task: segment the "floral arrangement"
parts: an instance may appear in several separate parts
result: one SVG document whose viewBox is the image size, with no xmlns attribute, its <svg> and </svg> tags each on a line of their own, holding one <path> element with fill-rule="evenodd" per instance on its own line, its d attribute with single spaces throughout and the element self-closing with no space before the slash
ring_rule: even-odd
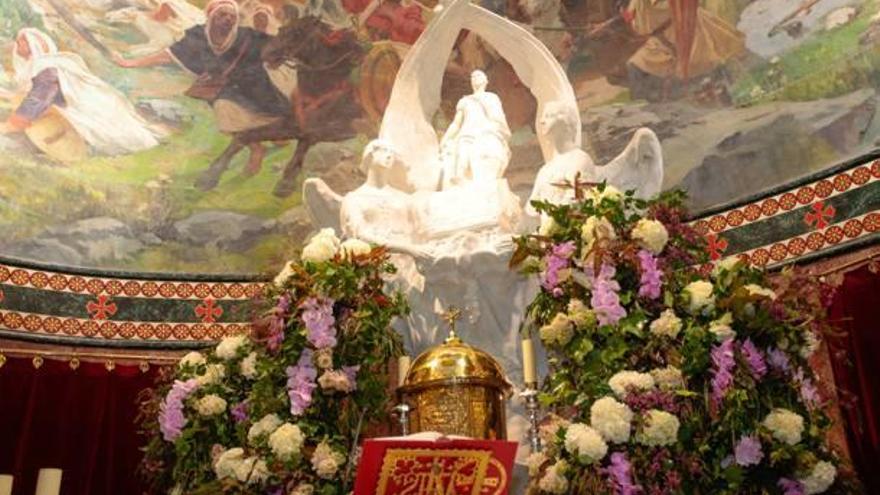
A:
<svg viewBox="0 0 880 495">
<path fill-rule="evenodd" d="M 608 493 L 621 494 L 772 494 L 799 495 L 846 491 L 837 477 L 839 462 L 824 440 L 830 422 L 807 359 L 817 348 L 831 289 L 789 270 L 772 283 L 766 274 L 730 257 L 713 266 L 708 263 L 700 237 L 684 221 L 683 192 L 668 193 L 648 203 L 604 184 L 588 190 L 576 189 L 577 202 L 571 205 L 535 204 L 543 219 L 538 233 L 518 238 L 512 265 L 539 278 L 541 290 L 528 308 L 529 319 L 549 354 L 550 373 L 541 388 L 540 401 L 552 412 L 540 428 L 545 450 L 529 457 L 530 493 L 553 494 Z"/>
<path fill-rule="evenodd" d="M 340 241 L 329 228 L 316 235 L 302 251 L 302 263 L 289 262 L 268 290 L 270 306 L 255 323 L 251 334 L 226 337 L 210 353 L 191 352 L 182 358 L 161 387 L 143 404 L 142 425 L 150 438 L 142 468 L 158 493 L 214 494 L 261 493 L 269 494 L 324 495 L 348 494 L 354 481 L 358 440 L 363 430 L 386 412 L 388 374 L 387 362 L 403 353 L 400 338 L 389 324 L 408 309 L 401 294 L 385 292 L 384 276 L 394 271 L 384 248 L 373 247 L 359 240 Z"/>
</svg>

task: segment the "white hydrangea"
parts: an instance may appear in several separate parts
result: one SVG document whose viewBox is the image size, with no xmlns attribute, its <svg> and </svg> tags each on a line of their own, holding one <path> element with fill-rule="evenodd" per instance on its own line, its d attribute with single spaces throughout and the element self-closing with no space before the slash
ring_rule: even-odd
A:
<svg viewBox="0 0 880 495">
<path fill-rule="evenodd" d="M 226 370 L 224 365 L 220 364 L 211 364 L 206 366 L 206 370 L 205 373 L 196 377 L 197 382 L 200 386 L 204 386 L 219 383 L 226 375 Z"/>
<path fill-rule="evenodd" d="M 596 317 L 594 311 L 588 308 L 580 299 L 572 298 L 567 307 L 569 320 L 578 328 L 586 328 L 594 326 L 596 322 Z"/>
<path fill-rule="evenodd" d="M 763 421 L 763 425 L 769 430 L 774 438 L 789 445 L 795 445 L 801 441 L 802 436 L 804 429 L 804 418 L 798 414 L 783 408 L 777 408 L 770 412 Z"/>
<path fill-rule="evenodd" d="M 251 426 L 247 435 L 248 441 L 251 445 L 255 444 L 256 440 L 263 435 L 267 435 L 275 431 L 283 422 L 276 414 L 267 414 L 262 418 Z"/>
<path fill-rule="evenodd" d="M 325 442 L 321 442 L 316 448 L 311 459 L 311 465 L 315 472 L 320 478 L 327 479 L 333 479 L 339 468 L 345 461 L 345 455 L 335 451 Z"/>
<path fill-rule="evenodd" d="M 206 364 L 206 359 L 200 352 L 192 351 L 183 356 L 179 362 L 177 367 L 182 368 L 187 366 L 194 367 Z"/>
<path fill-rule="evenodd" d="M 584 223 L 581 228 L 581 237 L 584 244 L 583 251 L 586 255 L 592 248 L 594 243 L 598 240 L 614 240 L 617 236 L 614 228 L 610 221 L 604 217 L 590 216 Z"/>
<path fill-rule="evenodd" d="M 803 485 L 805 495 L 811 495 L 823 493 L 833 484 L 836 478 L 837 470 L 835 466 L 831 463 L 826 461 L 821 461 L 816 463 L 809 475 L 803 478 L 797 480 Z"/>
<path fill-rule="evenodd" d="M 776 293 L 772 290 L 768 288 L 761 286 L 757 284 L 749 284 L 744 286 L 750 296 L 757 296 L 766 297 L 774 301 L 777 297 Z"/>
<path fill-rule="evenodd" d="M 814 331 L 807 329 L 803 334 L 805 340 L 804 344 L 801 348 L 799 353 L 801 357 L 805 359 L 809 359 L 819 348 L 821 344 L 820 339 L 816 335 Z"/>
<path fill-rule="evenodd" d="M 680 426 L 680 420 L 674 415 L 665 411 L 655 409 L 651 409 L 643 414 L 644 424 L 642 429 L 637 436 L 640 443 L 649 446 L 664 446 L 671 445 L 677 442 L 678 431 Z"/>
<path fill-rule="evenodd" d="M 219 358 L 225 360 L 230 360 L 236 357 L 238 350 L 248 342 L 247 336 L 243 335 L 234 335 L 223 338 L 219 344 L 215 347 L 215 355 Z"/>
<path fill-rule="evenodd" d="M 653 377 L 647 373 L 643 373 L 630 370 L 623 370 L 612 376 L 609 380 L 609 386 L 618 398 L 624 398 L 627 394 L 629 389 L 634 389 L 638 391 L 645 391 L 655 388 L 655 383 Z"/>
<path fill-rule="evenodd" d="M 341 243 L 341 250 L 345 257 L 360 256 L 368 254 L 373 250 L 369 243 L 356 238 L 352 238 Z"/>
<path fill-rule="evenodd" d="M 568 467 L 567 463 L 563 460 L 558 460 L 554 465 L 547 469 L 544 475 L 539 481 L 538 486 L 541 491 L 552 494 L 564 495 L 568 492 L 569 483 L 564 474 Z"/>
<path fill-rule="evenodd" d="M 565 435 L 564 443 L 564 447 L 566 451 L 578 458 L 583 462 L 592 463 L 600 461 L 606 454 L 608 450 L 608 446 L 598 431 L 587 425 L 580 423 L 573 423 L 568 428 Z"/>
<path fill-rule="evenodd" d="M 209 394 L 196 401 L 195 408 L 198 413 L 203 416 L 212 416 L 220 414 L 226 410 L 227 404 L 226 400 L 215 394 Z"/>
<path fill-rule="evenodd" d="M 663 250 L 668 241 L 669 237 L 668 231 L 662 223 L 656 220 L 642 218 L 638 221 L 631 233 L 633 239 L 637 241 L 639 245 L 655 254 L 660 254 Z"/>
<path fill-rule="evenodd" d="M 664 368 L 657 368 L 650 371 L 651 376 L 653 377 L 657 386 L 664 390 L 677 390 L 684 387 L 684 380 L 682 372 L 679 368 L 670 365 Z"/>
<path fill-rule="evenodd" d="M 287 262 L 282 269 L 276 276 L 273 281 L 273 283 L 276 287 L 281 288 L 295 273 L 292 262 Z"/>
<path fill-rule="evenodd" d="M 732 329 L 731 325 L 733 321 L 733 315 L 729 312 L 727 312 L 719 318 L 711 322 L 709 326 L 709 332 L 715 335 L 718 341 L 722 341 L 736 337 L 736 332 Z"/>
<path fill-rule="evenodd" d="M 303 249 L 301 257 L 303 261 L 322 262 L 332 259 L 338 251 L 341 245 L 340 240 L 336 237 L 335 232 L 332 228 L 325 228 L 315 235 Z"/>
<path fill-rule="evenodd" d="M 543 236 L 551 236 L 559 231 L 560 227 L 556 221 L 550 216 L 546 215 L 542 215 L 539 228 L 538 233 Z"/>
<path fill-rule="evenodd" d="M 528 467 L 529 477 L 533 478 L 537 477 L 540 473 L 543 465 L 548 459 L 546 455 L 542 452 L 533 452 L 526 458 L 526 466 Z"/>
<path fill-rule="evenodd" d="M 669 337 L 673 339 L 677 337 L 681 330 L 683 325 L 682 320 L 678 317 L 676 315 L 672 309 L 666 309 L 660 316 L 650 324 L 650 331 L 653 335 Z"/>
<path fill-rule="evenodd" d="M 239 366 L 240 372 L 245 378 L 252 379 L 256 378 L 257 374 L 256 364 L 257 356 L 256 352 L 251 352 L 241 361 Z"/>
<path fill-rule="evenodd" d="M 701 280 L 689 284 L 682 290 L 688 301 L 688 309 L 690 313 L 697 314 L 703 311 L 710 311 L 714 308 L 715 300 L 713 293 L 714 287 L 710 282 Z"/>
<path fill-rule="evenodd" d="M 593 428 L 597 430 L 606 441 L 613 443 L 624 443 L 629 440 L 631 431 L 631 422 L 633 418 L 633 412 L 627 405 L 617 401 L 612 397 L 608 396 L 595 401 L 591 407 L 590 412 L 590 422 Z"/>
<path fill-rule="evenodd" d="M 541 327 L 539 331 L 539 335 L 542 341 L 549 346 L 557 345 L 562 346 L 566 345 L 571 339 L 573 335 L 573 326 L 571 321 L 566 314 L 559 312 L 550 323 Z"/>
<path fill-rule="evenodd" d="M 274 454 L 279 458 L 283 460 L 287 460 L 300 453 L 302 447 L 305 439 L 303 434 L 298 426 L 289 423 L 285 423 L 280 426 L 269 436 L 268 445 Z"/>
</svg>

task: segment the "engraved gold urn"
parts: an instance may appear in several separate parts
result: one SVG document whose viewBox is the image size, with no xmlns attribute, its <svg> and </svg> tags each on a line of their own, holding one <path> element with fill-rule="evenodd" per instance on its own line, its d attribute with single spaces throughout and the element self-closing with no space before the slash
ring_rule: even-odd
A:
<svg viewBox="0 0 880 495">
<path fill-rule="evenodd" d="M 487 353 L 463 342 L 453 331 L 444 343 L 426 351 L 416 358 L 408 372 L 402 386 L 398 388 L 399 400 L 410 407 L 409 428 L 410 433 L 430 431 L 482 439 L 506 439 L 505 404 L 512 388 L 498 362 Z"/>
</svg>

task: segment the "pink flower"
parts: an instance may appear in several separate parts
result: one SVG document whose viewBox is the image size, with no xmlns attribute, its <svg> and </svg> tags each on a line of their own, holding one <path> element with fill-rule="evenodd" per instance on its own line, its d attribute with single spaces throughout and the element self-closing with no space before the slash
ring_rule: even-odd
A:
<svg viewBox="0 0 880 495">
<path fill-rule="evenodd" d="M 768 370 L 763 354 L 757 348 L 751 340 L 747 339 L 743 344 L 742 342 L 740 349 L 748 365 L 751 374 L 755 380 L 759 381 L 765 376 Z"/>
<path fill-rule="evenodd" d="M 575 244 L 571 241 L 554 245 L 549 255 L 545 258 L 546 264 L 546 268 L 542 278 L 542 287 L 552 293 L 556 296 L 561 295 L 561 291 L 557 291 L 559 280 L 559 272 L 564 269 L 569 267 L 570 262 L 569 260 L 575 249 Z"/>
<path fill-rule="evenodd" d="M 604 262 L 600 268 L 598 276 L 594 274 L 593 266 L 591 263 L 586 267 L 585 272 L 590 282 L 592 289 L 591 304 L 592 308 L 596 314 L 599 325 L 615 325 L 628 314 L 620 303 L 618 292 L 620 289 L 620 285 L 614 278 L 616 271 L 613 265 Z"/>
<path fill-rule="evenodd" d="M 310 349 L 304 349 L 296 366 L 290 366 L 286 368 L 286 373 L 288 377 L 287 384 L 288 395 L 290 402 L 290 410 L 292 415 L 297 416 L 302 415 L 312 402 L 312 393 L 317 386 L 315 382 L 317 375 L 317 371 L 312 362 L 314 352 Z"/>
<path fill-rule="evenodd" d="M 732 387 L 734 382 L 733 371 L 735 367 L 734 350 L 734 343 L 733 339 L 729 338 L 720 344 L 713 347 L 711 354 L 711 358 L 714 366 L 712 381 L 712 400 L 713 404 L 716 408 L 720 405 L 728 390 Z"/>
<path fill-rule="evenodd" d="M 617 495 L 636 495 L 643 492 L 642 487 L 633 483 L 631 471 L 632 467 L 625 454 L 620 452 L 613 452 L 610 457 L 610 464 L 604 471 L 609 475 L 610 481 Z"/>
<path fill-rule="evenodd" d="M 758 465 L 762 460 L 764 455 L 762 450 L 762 446 L 759 440 L 754 436 L 743 436 L 736 445 L 734 451 L 734 456 L 737 464 L 743 466 Z"/>
<path fill-rule="evenodd" d="M 199 387 L 198 381 L 195 378 L 185 381 L 176 380 L 160 407 L 159 419 L 160 427 L 163 437 L 166 441 L 173 442 L 182 434 L 182 430 L 188 422 L 183 412 L 184 406 L 182 402 Z"/>
<path fill-rule="evenodd" d="M 661 293 L 662 279 L 662 273 L 658 267 L 658 259 L 649 251 L 644 249 L 639 251 L 638 256 L 641 271 L 640 280 L 639 296 L 651 299 L 655 299 L 659 297 Z"/>
<path fill-rule="evenodd" d="M 333 307 L 334 301 L 328 298 L 318 298 L 312 297 L 303 302 L 301 306 L 304 310 L 301 316 L 301 319 L 307 330 L 307 338 L 317 349 L 330 348 L 335 347 L 337 343 L 335 324 L 335 319 L 333 315 Z"/>
</svg>

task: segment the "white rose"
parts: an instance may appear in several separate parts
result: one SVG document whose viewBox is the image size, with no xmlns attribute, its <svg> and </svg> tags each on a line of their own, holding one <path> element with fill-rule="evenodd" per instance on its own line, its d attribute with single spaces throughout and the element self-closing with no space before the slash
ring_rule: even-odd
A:
<svg viewBox="0 0 880 495">
<path fill-rule="evenodd" d="M 256 378 L 257 374 L 256 364 L 257 356 L 256 352 L 251 352 L 241 361 L 239 366 L 240 372 L 244 377 L 248 379 L 252 379 Z"/>
<path fill-rule="evenodd" d="M 206 359 L 200 352 L 192 351 L 183 356 L 179 362 L 177 367 L 182 368 L 187 366 L 194 367 L 206 364 Z"/>
<path fill-rule="evenodd" d="M 717 278 L 721 276 L 722 271 L 731 271 L 735 269 L 741 262 L 738 256 L 728 256 L 723 259 L 716 264 L 713 269 L 712 274 L 713 278 Z"/>
<path fill-rule="evenodd" d="M 206 366 L 206 370 L 204 374 L 197 376 L 196 379 L 200 386 L 211 385 L 220 382 L 225 376 L 225 366 L 221 364 L 211 364 Z"/>
<path fill-rule="evenodd" d="M 322 228 L 313 238 L 317 238 L 328 241 L 329 243 L 333 244 L 334 248 L 338 250 L 341 245 L 341 241 L 337 236 L 335 230 L 332 228 Z"/>
<path fill-rule="evenodd" d="M 604 397 L 594 402 L 590 410 L 590 422 L 592 427 L 596 429 L 606 441 L 613 443 L 624 443 L 629 440 L 631 429 L 631 423 L 633 416 L 632 410 L 625 404 L 621 403 L 609 396 L 610 397 Z"/>
<path fill-rule="evenodd" d="M 567 479 L 564 474 L 568 467 L 567 463 L 563 460 L 559 460 L 554 465 L 547 469 L 544 475 L 541 479 L 538 484 L 539 489 L 544 492 L 561 495 L 567 493 L 569 484 Z"/>
<path fill-rule="evenodd" d="M 372 251 L 370 244 L 359 239 L 352 238 L 342 242 L 341 247 L 343 254 L 347 257 L 356 256 L 360 256 L 368 254 Z"/>
<path fill-rule="evenodd" d="M 637 241 L 639 245 L 655 254 L 660 254 L 663 250 L 668 241 L 669 237 L 667 230 L 663 224 L 657 220 L 645 219 L 643 218 L 638 221 L 632 231 L 632 238 Z"/>
<path fill-rule="evenodd" d="M 761 286 L 757 284 L 749 284 L 744 287 L 750 296 L 757 296 L 766 297 L 774 301 L 777 297 L 776 293 L 772 290 L 768 288 Z"/>
<path fill-rule="evenodd" d="M 612 376 L 609 380 L 609 386 L 618 398 L 624 398 L 631 388 L 637 391 L 646 391 L 654 388 L 655 384 L 653 377 L 649 374 L 628 370 L 623 370 Z"/>
<path fill-rule="evenodd" d="M 244 460 L 244 450 L 241 448 L 232 448 L 221 453 L 214 464 L 214 472 L 218 479 L 233 478 L 237 478 L 236 472 L 240 467 Z"/>
<path fill-rule="evenodd" d="M 801 441 L 803 430 L 804 432 L 804 418 L 788 409 L 778 408 L 771 411 L 763 421 L 763 425 L 769 430 L 774 438 L 789 445 L 795 445 Z"/>
<path fill-rule="evenodd" d="M 714 334 L 719 342 L 736 337 L 736 333 L 731 326 L 733 319 L 731 312 L 727 312 L 719 318 L 711 322 L 709 326 L 709 332 Z"/>
<path fill-rule="evenodd" d="M 653 321 L 650 325 L 650 332 L 655 335 L 668 337 L 673 339 L 677 337 L 683 326 L 681 319 L 677 317 L 672 309 L 668 309 L 661 313 L 659 318 Z"/>
<path fill-rule="evenodd" d="M 825 461 L 820 461 L 814 466 L 812 471 L 807 477 L 798 479 L 804 489 L 804 493 L 807 495 L 819 494 L 825 492 L 835 481 L 837 472 L 836 468 L 832 463 Z"/>
<path fill-rule="evenodd" d="M 671 365 L 664 368 L 659 368 L 653 369 L 650 373 L 658 387 L 665 390 L 676 390 L 684 387 L 684 380 L 681 370 Z"/>
<path fill-rule="evenodd" d="M 713 287 L 711 283 L 703 280 L 690 283 L 685 287 L 683 291 L 688 300 L 688 309 L 693 314 L 697 314 L 702 311 L 711 311 L 715 303 L 715 297 L 713 294 Z"/>
<path fill-rule="evenodd" d="M 595 326 L 597 320 L 594 311 L 590 310 L 580 299 L 571 299 L 568 305 L 568 319 L 578 328 L 589 328 Z"/>
<path fill-rule="evenodd" d="M 552 216 L 546 215 L 542 215 L 540 225 L 538 231 L 539 235 L 548 237 L 560 231 L 560 226 L 556 222 Z"/>
<path fill-rule="evenodd" d="M 613 226 L 605 217 L 590 216 L 581 227 L 581 237 L 583 241 L 583 254 L 588 254 L 596 241 L 603 240 L 614 240 L 617 236 Z"/>
<path fill-rule="evenodd" d="M 282 287 L 295 273 L 292 262 L 286 262 L 282 270 L 277 274 L 272 283 L 277 287 Z"/>
<path fill-rule="evenodd" d="M 548 459 L 546 455 L 542 452 L 533 452 L 526 458 L 526 464 L 528 468 L 529 476 L 531 478 L 535 478 L 540 474 L 542 466 Z"/>
<path fill-rule="evenodd" d="M 574 423 L 569 426 L 565 434 L 564 445 L 566 451 L 578 458 L 583 462 L 590 464 L 601 460 L 606 454 L 608 450 L 608 446 L 599 433 L 591 427 L 580 423 Z"/>
<path fill-rule="evenodd" d="M 570 341 L 573 335 L 572 323 L 566 314 L 562 313 L 557 313 L 551 323 L 541 327 L 539 331 L 539 336 L 544 343 L 550 346 L 555 345 L 564 346 Z"/>
<path fill-rule="evenodd" d="M 283 460 L 287 460 L 300 453 L 304 441 L 304 437 L 299 427 L 289 423 L 285 423 L 279 427 L 269 436 L 268 445 L 274 454 L 279 458 Z"/>
<path fill-rule="evenodd" d="M 671 445 L 677 442 L 677 437 L 680 424 L 679 419 L 675 416 L 665 411 L 652 409 L 644 413 L 644 424 L 642 429 L 637 436 L 640 443 L 649 446 L 664 446 Z"/>
<path fill-rule="evenodd" d="M 234 335 L 223 338 L 217 346 L 215 350 L 215 355 L 219 358 L 225 360 L 230 360 L 236 357 L 238 350 L 248 342 L 247 336 L 243 335 Z"/>
<path fill-rule="evenodd" d="M 276 414 L 268 414 L 252 425 L 249 430 L 247 435 L 248 441 L 251 445 L 254 445 L 256 441 L 260 436 L 267 435 L 275 431 L 283 422 Z"/>
<path fill-rule="evenodd" d="M 227 404 L 226 400 L 215 394 L 209 394 L 196 401 L 195 408 L 198 413 L 203 416 L 212 416 L 220 414 L 226 410 Z"/>
<path fill-rule="evenodd" d="M 320 478 L 327 479 L 333 479 L 339 468 L 345 461 L 345 455 L 335 451 L 326 443 L 322 442 L 316 448 L 312 456 L 311 461 L 312 468 Z"/>
<path fill-rule="evenodd" d="M 323 238 L 315 238 L 304 247 L 301 256 L 303 261 L 320 262 L 324 262 L 333 258 L 337 251 L 333 243 Z"/>
</svg>

